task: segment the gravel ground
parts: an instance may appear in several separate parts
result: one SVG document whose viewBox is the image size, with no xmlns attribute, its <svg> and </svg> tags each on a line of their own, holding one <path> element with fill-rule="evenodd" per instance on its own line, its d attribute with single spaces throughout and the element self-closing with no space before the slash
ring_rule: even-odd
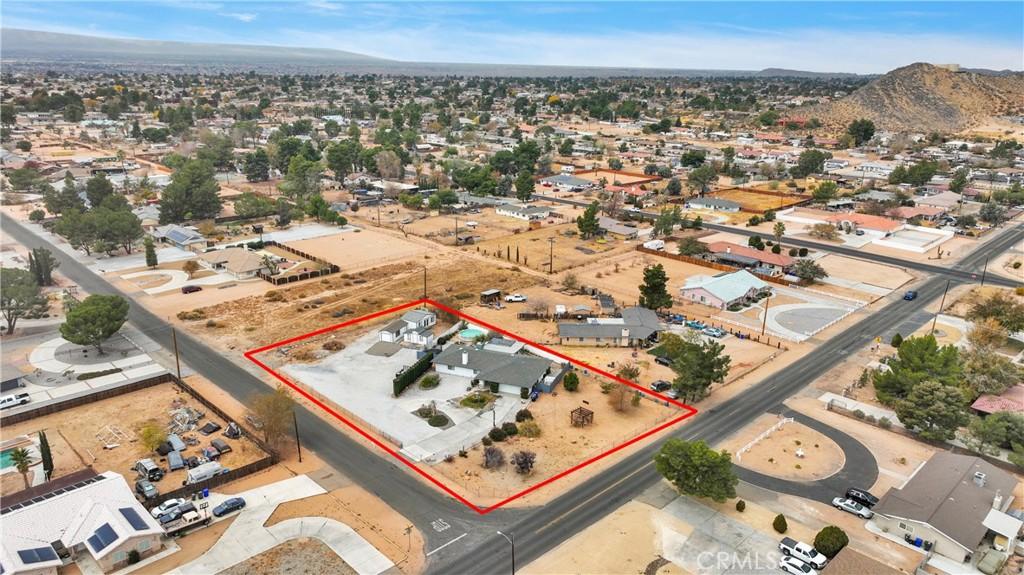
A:
<svg viewBox="0 0 1024 575">
<path fill-rule="evenodd" d="M 324 573 L 339 575 L 356 575 L 356 572 L 326 545 L 317 539 L 302 538 L 290 540 L 221 572 L 219 575 L 248 575 L 252 574 L 267 575 L 274 574 L 307 575 L 318 575 Z"/>
</svg>

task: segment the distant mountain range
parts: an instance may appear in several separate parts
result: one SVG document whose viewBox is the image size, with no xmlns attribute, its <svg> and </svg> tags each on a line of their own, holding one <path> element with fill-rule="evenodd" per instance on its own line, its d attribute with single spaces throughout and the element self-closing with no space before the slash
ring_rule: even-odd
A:
<svg viewBox="0 0 1024 575">
<path fill-rule="evenodd" d="M 916 63 L 892 71 L 871 81 L 844 98 L 830 103 L 807 108 L 800 111 L 801 115 L 819 118 L 826 127 L 841 128 L 857 118 L 870 118 L 881 129 L 908 132 L 930 132 L 953 133 L 973 127 L 995 116 L 1024 114 L 1024 72 L 962 70 L 954 72 L 945 68 L 923 63 Z"/>
<path fill-rule="evenodd" d="M 726 77 L 788 77 L 811 78 L 852 77 L 856 74 L 810 72 L 772 68 L 763 70 L 717 70 L 649 68 L 557 66 L 411 62 L 390 60 L 342 50 L 255 45 L 194 43 L 114 38 L 3 28 L 0 32 L 0 54 L 5 67 L 12 70 L 47 70 L 87 72 L 91 70 L 154 71 L 255 71 L 269 73 L 366 73 L 421 75 L 514 76 L 524 77 L 567 76 Z"/>
</svg>

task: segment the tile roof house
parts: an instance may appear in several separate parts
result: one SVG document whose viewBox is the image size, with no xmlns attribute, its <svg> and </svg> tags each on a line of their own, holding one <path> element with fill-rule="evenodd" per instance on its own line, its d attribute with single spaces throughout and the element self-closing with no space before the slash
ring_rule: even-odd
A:
<svg viewBox="0 0 1024 575">
<path fill-rule="evenodd" d="M 396 319 L 380 330 L 379 335 L 379 341 L 393 343 L 405 342 L 420 347 L 432 347 L 435 341 L 433 330 L 436 323 L 436 315 L 430 311 L 422 310 L 414 310 L 404 313 L 400 318 Z"/>
<path fill-rule="evenodd" d="M 452 375 L 477 380 L 486 386 L 495 384 L 499 392 L 520 395 L 523 389 L 530 390 L 544 380 L 551 367 L 551 361 L 530 354 L 510 353 L 485 349 L 481 346 L 455 344 L 448 347 L 434 358 L 434 366 L 438 373 Z"/>
<path fill-rule="evenodd" d="M 723 263 L 745 267 L 754 267 L 756 272 L 774 276 L 780 275 L 788 268 L 794 264 L 794 259 L 782 253 L 776 254 L 768 250 L 760 250 L 750 247 L 723 241 L 707 243 L 710 259 Z"/>
<path fill-rule="evenodd" d="M 1017 384 L 998 395 L 984 394 L 977 398 L 970 407 L 977 412 L 984 414 L 988 414 L 1005 411 L 1010 412 L 1024 413 L 1024 384 Z"/>
<path fill-rule="evenodd" d="M 903 221 L 918 217 L 926 220 L 933 221 L 945 214 L 947 210 L 939 207 L 924 205 L 917 205 L 913 206 L 902 206 L 888 210 L 887 216 Z"/>
<path fill-rule="evenodd" d="M 692 301 L 721 309 L 726 309 L 735 304 L 743 304 L 752 300 L 769 288 L 766 283 L 746 270 L 741 270 L 714 276 L 699 275 L 689 278 L 680 290 L 683 298 Z"/>
<path fill-rule="evenodd" d="M 620 318 L 589 318 L 583 322 L 562 322 L 557 325 L 560 345 L 588 345 L 622 347 L 643 346 L 657 339 L 657 335 L 662 329 L 661 322 L 654 311 L 640 307 L 623 308 Z"/>
<path fill-rule="evenodd" d="M 262 257 L 256 253 L 242 247 L 230 247 L 223 249 L 202 253 L 199 258 L 206 266 L 214 270 L 225 271 L 238 279 L 246 279 L 254 277 L 266 266 Z"/>
<path fill-rule="evenodd" d="M 891 488 L 873 509 L 875 513 L 873 520 L 877 526 L 896 536 L 929 542 L 933 551 L 958 562 L 967 562 L 991 530 L 1013 540 L 1021 530 L 1021 521 L 1006 513 L 1014 498 L 1018 482 L 1015 477 L 980 458 L 940 451 L 933 455 L 901 488 Z"/>
<path fill-rule="evenodd" d="M 143 558 L 160 550 L 163 546 L 161 538 L 164 532 L 146 509 L 138 503 L 129 485 L 121 475 L 110 471 L 97 475 L 90 470 L 52 481 L 48 484 L 53 490 L 14 504 L 6 497 L 0 515 L 4 527 L 0 532 L 0 573 L 56 574 L 66 558 L 83 563 L 82 572 L 109 572 L 127 566 L 130 551 L 136 551 Z"/>
</svg>

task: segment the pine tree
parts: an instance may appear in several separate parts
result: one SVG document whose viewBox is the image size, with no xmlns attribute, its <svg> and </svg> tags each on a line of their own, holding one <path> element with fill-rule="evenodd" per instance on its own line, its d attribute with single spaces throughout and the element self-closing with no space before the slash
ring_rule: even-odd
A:
<svg viewBox="0 0 1024 575">
<path fill-rule="evenodd" d="M 38 431 L 39 449 L 43 469 L 45 476 L 45 480 L 50 481 L 54 467 L 50 445 L 44 431 Z"/>
<path fill-rule="evenodd" d="M 147 236 L 144 241 L 146 266 L 150 268 L 155 268 L 158 264 L 158 260 L 153 239 Z"/>
<path fill-rule="evenodd" d="M 672 298 L 667 289 L 668 277 L 661 263 L 656 265 L 645 268 L 643 276 L 645 282 L 639 287 L 640 293 L 640 306 L 653 310 L 672 307 Z"/>
</svg>

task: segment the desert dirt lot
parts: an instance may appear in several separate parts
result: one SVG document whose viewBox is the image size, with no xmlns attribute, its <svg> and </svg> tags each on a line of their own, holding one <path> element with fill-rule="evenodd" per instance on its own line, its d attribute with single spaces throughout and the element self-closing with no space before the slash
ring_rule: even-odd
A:
<svg viewBox="0 0 1024 575">
<path fill-rule="evenodd" d="M 729 188 L 710 193 L 712 197 L 736 202 L 740 204 L 742 209 L 757 212 L 763 212 L 769 210 L 780 210 L 808 199 L 808 196 L 786 193 L 782 191 L 775 192 L 750 188 Z"/>
<path fill-rule="evenodd" d="M 288 242 L 290 247 L 331 262 L 348 271 L 419 257 L 429 251 L 425 246 L 384 233 L 371 228 L 365 228 L 358 231 L 348 232 L 317 238 Z"/>
<path fill-rule="evenodd" d="M 268 291 L 261 295 L 255 295 L 198 308 L 195 320 L 186 323 L 192 330 L 207 339 L 231 349 L 248 349 L 278 341 L 355 318 L 422 297 L 423 289 L 423 267 L 417 263 L 405 262 L 382 266 L 352 274 L 344 273 Z M 514 269 L 477 263 L 469 264 L 460 258 L 431 259 L 433 265 L 427 270 L 428 296 L 456 308 L 478 300 L 480 291 L 492 287 L 511 292 L 536 283 L 536 279 Z"/>
<path fill-rule="evenodd" d="M 613 239 L 583 240 L 575 234 L 577 228 L 575 224 L 566 224 L 549 225 L 536 229 L 483 241 L 475 245 L 462 248 L 467 251 L 477 251 L 502 260 L 526 266 L 539 271 L 548 271 L 552 248 L 550 240 L 554 239 L 553 249 L 554 265 L 553 270 L 557 272 L 590 263 L 634 249 L 635 243 L 621 241 Z"/>
<path fill-rule="evenodd" d="M 169 411 L 174 401 L 205 412 L 205 408 L 177 386 L 167 383 L 96 402 L 85 406 L 37 418 L 3 428 L 5 436 L 32 435 L 45 430 L 52 451 L 54 462 L 54 477 L 62 476 L 90 465 L 98 472 L 110 470 L 120 473 L 132 480 L 135 475 L 130 469 L 139 458 L 151 458 L 166 470 L 166 461 L 153 451 L 147 450 L 139 436 L 139 430 L 147 423 L 154 422 L 164 429 L 170 421 Z M 205 437 L 193 431 L 186 434 L 195 436 L 199 441 L 199 446 L 187 448 L 185 455 L 196 455 L 200 446 L 207 446 L 215 438 L 222 438 L 232 447 L 232 451 L 222 456 L 219 461 L 228 468 L 236 468 L 260 459 L 265 455 L 256 445 L 245 439 L 226 439 L 219 432 Z M 156 486 L 163 492 L 180 487 L 185 478 L 185 469 L 168 473 Z M 104 434 L 108 425 L 115 426 L 127 435 L 120 440 Z M 211 413 L 199 420 L 199 427 L 211 420 L 225 428 L 225 422 Z M 104 449 L 106 443 L 120 443 L 116 448 Z M 13 474 L 5 474 L 4 492 L 10 492 L 6 477 Z M 21 478 L 14 473 L 18 488 L 21 486 Z"/>
<path fill-rule="evenodd" d="M 643 394 L 636 407 L 631 405 L 633 390 L 601 376 L 580 372 L 579 392 L 568 392 L 559 386 L 554 394 L 545 394 L 527 407 L 542 430 L 539 438 L 516 436 L 506 441 L 494 443 L 505 453 L 507 461 L 516 452 L 524 450 L 536 453 L 536 464 L 531 474 L 519 475 L 510 463 L 489 471 L 482 466 L 484 447 L 478 446 L 468 451 L 467 457 L 457 457 L 450 463 L 437 463 L 430 468 L 459 485 L 467 492 L 486 499 L 507 497 L 616 446 L 672 418 L 684 414 L 677 407 L 654 402 L 653 397 Z M 593 423 L 585 427 L 574 427 L 570 422 L 570 412 L 580 406 L 594 411 Z M 627 391 L 623 397 L 615 391 L 604 395 L 601 382 L 611 382 L 615 388 Z"/>
<path fill-rule="evenodd" d="M 223 571 L 219 575 L 246 575 L 252 573 L 287 573 L 293 575 L 312 575 L 324 573 L 343 575 L 354 575 L 358 573 L 346 563 L 329 547 L 318 539 L 306 538 L 299 538 L 286 541 L 270 549 L 252 557 Z"/>
<path fill-rule="evenodd" d="M 845 461 L 844 454 L 837 444 L 822 434 L 796 422 L 786 423 L 767 437 L 756 443 L 746 452 L 740 453 L 741 449 L 781 420 L 773 414 L 764 414 L 718 447 L 732 453 L 734 462 L 738 465 L 768 475 L 794 481 L 815 481 L 829 476 L 841 469 Z M 798 449 L 802 451 L 803 457 L 796 456 Z"/>
</svg>

